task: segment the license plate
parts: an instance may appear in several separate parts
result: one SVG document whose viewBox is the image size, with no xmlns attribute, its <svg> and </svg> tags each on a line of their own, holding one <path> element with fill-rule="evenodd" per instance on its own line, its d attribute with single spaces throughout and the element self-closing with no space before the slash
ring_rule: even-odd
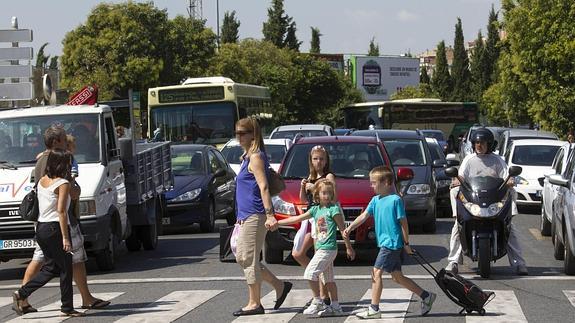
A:
<svg viewBox="0 0 575 323">
<path fill-rule="evenodd" d="M 11 249 L 18 249 L 35 248 L 35 240 L 33 239 L 19 239 L 17 240 L 0 240 L 0 249 L 4 250 Z"/>
<path fill-rule="evenodd" d="M 162 217 L 162 224 L 165 225 L 169 225 L 171 223 L 171 219 L 169 218 L 164 217 L 163 219 Z"/>
<path fill-rule="evenodd" d="M 542 191 L 541 190 L 537 190 L 536 193 L 536 197 L 541 197 Z"/>
</svg>

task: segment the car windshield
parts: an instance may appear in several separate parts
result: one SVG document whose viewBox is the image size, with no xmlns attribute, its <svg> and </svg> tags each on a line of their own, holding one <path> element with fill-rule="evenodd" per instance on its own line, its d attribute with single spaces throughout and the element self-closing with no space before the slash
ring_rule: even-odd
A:
<svg viewBox="0 0 575 323">
<path fill-rule="evenodd" d="M 445 156 L 440 146 L 434 142 L 433 143 L 429 142 L 428 142 L 431 158 L 433 161 L 438 160 L 445 160 Z"/>
<path fill-rule="evenodd" d="M 181 176 L 200 175 L 205 174 L 204 157 L 202 151 L 198 149 L 172 149 L 172 154 L 171 158 L 173 175 L 177 176 Z"/>
<path fill-rule="evenodd" d="M 369 172 L 373 167 L 384 165 L 384 161 L 380 150 L 376 144 L 359 143 L 355 142 L 338 142 L 321 144 L 329 154 L 331 171 L 338 178 L 356 178 L 365 179 L 369 178 Z M 305 178 L 309 176 L 308 157 L 312 147 L 318 144 L 300 144 L 291 147 L 289 154 L 286 157 L 282 171 L 282 175 L 286 178 Z"/>
<path fill-rule="evenodd" d="M 386 149 L 389 153 L 393 166 L 422 166 L 427 164 L 423 143 L 421 140 L 399 139 L 393 140 L 387 140 L 384 142 Z"/>
<path fill-rule="evenodd" d="M 281 163 L 285 155 L 287 150 L 285 145 L 277 145 L 265 144 L 265 149 L 268 159 L 270 163 Z M 242 163 L 240 159 L 243 153 L 241 146 L 236 145 L 234 146 L 227 146 L 222 149 L 222 153 L 226 159 L 230 164 L 238 164 Z"/>
<path fill-rule="evenodd" d="M 94 163 L 100 161 L 100 144 L 98 114 L 76 114 L 74 115 L 56 115 L 28 117 L 4 119 L 0 120 L 0 160 L 11 164 L 28 163 L 34 163 L 37 155 L 46 149 L 44 142 L 43 135 L 46 129 L 52 125 L 57 124 L 63 126 L 67 134 L 73 135 L 76 142 L 76 150 L 73 155 L 78 163 Z"/>
<path fill-rule="evenodd" d="M 528 166 L 551 166 L 554 158 L 560 146 L 538 145 L 522 145 L 520 146 L 516 146 L 514 150 L 512 161 L 513 164 Z"/>
<path fill-rule="evenodd" d="M 428 138 L 433 138 L 439 141 L 445 141 L 443 133 L 438 131 L 423 131 L 424 136 Z"/>
<path fill-rule="evenodd" d="M 285 130 L 287 131 L 281 130 L 283 131 L 278 131 L 272 134 L 271 138 L 269 139 L 285 139 L 283 138 L 291 139 L 293 140 L 296 136 L 301 137 L 311 137 L 326 136 L 328 135 L 326 131 L 322 130 Z"/>
</svg>

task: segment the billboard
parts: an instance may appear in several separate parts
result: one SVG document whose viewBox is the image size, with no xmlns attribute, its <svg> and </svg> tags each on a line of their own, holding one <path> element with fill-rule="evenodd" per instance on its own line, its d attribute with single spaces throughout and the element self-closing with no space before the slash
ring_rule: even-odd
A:
<svg viewBox="0 0 575 323">
<path fill-rule="evenodd" d="M 363 94 L 365 101 L 381 101 L 390 100 L 391 95 L 399 91 L 407 86 L 418 86 L 420 71 L 418 58 L 394 56 L 378 57 L 380 56 L 352 56 L 350 59 L 351 76 L 354 84 Z"/>
</svg>

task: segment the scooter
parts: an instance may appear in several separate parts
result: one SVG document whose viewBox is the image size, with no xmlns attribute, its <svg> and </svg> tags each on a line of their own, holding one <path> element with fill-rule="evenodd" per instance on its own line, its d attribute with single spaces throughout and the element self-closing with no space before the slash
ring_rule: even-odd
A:
<svg viewBox="0 0 575 323">
<path fill-rule="evenodd" d="M 460 179 L 461 184 L 457 199 L 457 219 L 459 226 L 462 249 L 465 255 L 478 262 L 480 277 L 489 278 L 491 270 L 491 263 L 505 256 L 507 252 L 506 248 L 508 241 L 512 216 L 513 191 L 509 189 L 506 184 L 509 178 L 521 174 L 522 168 L 518 166 L 510 166 L 508 173 L 508 177 L 504 179 L 498 177 L 482 176 L 469 178 L 465 181 Z M 458 177 L 458 171 L 454 166 L 445 170 L 446 175 L 450 177 Z"/>
</svg>

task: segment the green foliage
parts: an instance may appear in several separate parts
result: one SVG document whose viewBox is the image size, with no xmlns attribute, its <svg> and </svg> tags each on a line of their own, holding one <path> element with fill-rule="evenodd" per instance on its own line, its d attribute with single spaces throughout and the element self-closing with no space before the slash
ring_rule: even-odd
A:
<svg viewBox="0 0 575 323">
<path fill-rule="evenodd" d="M 143 3 L 128 2 L 117 4 L 101 4 L 95 7 L 89 15 L 86 22 L 75 29 L 67 33 L 63 42 L 63 55 L 61 59 L 61 80 L 63 87 L 76 91 L 88 84 L 98 84 L 100 100 L 126 97 L 129 87 L 146 94 L 148 87 L 177 83 L 184 77 L 202 75 L 210 57 L 214 55 L 216 37 L 212 31 L 205 28 L 205 22 L 190 19 L 179 16 L 170 21 L 166 11 L 154 7 L 153 3 Z"/>
<path fill-rule="evenodd" d="M 472 99 L 470 95 L 470 83 L 469 60 L 465 48 L 461 20 L 459 17 L 455 26 L 454 51 L 454 56 L 451 71 L 451 76 L 453 87 L 451 98 L 452 101 L 471 101 Z"/>
<path fill-rule="evenodd" d="M 314 27 L 310 27 L 311 29 L 311 36 L 310 53 L 319 54 L 320 52 L 320 38 L 322 35 L 320 32 L 319 28 Z"/>
<path fill-rule="evenodd" d="M 299 52 L 299 48 L 302 42 L 297 40 L 296 32 L 297 30 L 295 21 L 291 21 L 291 18 L 289 18 L 291 22 L 290 22 L 286 35 L 284 42 L 284 46 L 283 47 L 294 50 Z"/>
<path fill-rule="evenodd" d="M 436 55 L 436 59 L 435 70 L 431 81 L 431 85 L 434 92 L 438 94 L 440 98 L 444 101 L 449 101 L 451 95 L 452 87 L 452 83 L 448 65 L 447 60 L 445 48 L 445 42 L 441 41 L 437 46 Z"/>
<path fill-rule="evenodd" d="M 239 29 L 240 23 L 235 16 L 236 12 L 235 10 L 230 13 L 225 11 L 222 27 L 221 42 L 224 43 L 237 43 L 239 39 Z"/>
<path fill-rule="evenodd" d="M 340 118 L 337 108 L 343 104 L 360 101 L 361 96 L 339 73 L 329 67 L 326 61 L 315 59 L 312 55 L 301 54 L 291 50 L 278 48 L 269 42 L 249 39 L 242 41 L 238 44 L 224 44 L 221 48 L 218 55 L 214 57 L 210 65 L 210 74 L 229 77 L 238 82 L 269 86 L 272 97 L 273 113 L 273 123 L 278 124 L 324 122 L 331 124 L 337 123 Z"/>
<path fill-rule="evenodd" d="M 423 67 L 422 69 L 421 67 L 420 78 L 420 84 L 424 83 L 426 84 L 430 84 L 430 78 L 427 71 L 427 67 Z"/>
<path fill-rule="evenodd" d="M 284 38 L 287 32 L 291 22 L 291 18 L 285 14 L 283 0 L 272 0 L 272 7 L 268 9 L 268 20 L 263 23 L 263 30 L 264 40 L 268 41 L 272 43 L 276 46 L 280 48 L 284 48 Z"/>
<path fill-rule="evenodd" d="M 438 93 L 434 93 L 429 83 L 420 83 L 419 86 L 413 87 L 415 86 L 408 86 L 399 91 L 395 93 L 391 96 L 391 100 L 405 99 L 422 98 L 439 98 Z"/>
<path fill-rule="evenodd" d="M 59 56 L 54 56 L 50 58 L 50 62 L 48 68 L 48 69 L 53 70 L 57 70 L 58 68 L 58 62 Z"/>
<path fill-rule="evenodd" d="M 373 36 L 372 39 L 370 41 L 368 53 L 368 56 L 380 56 L 379 48 L 379 44 L 375 44 L 375 40 Z"/>
<path fill-rule="evenodd" d="M 36 67 L 39 68 L 45 68 L 50 55 L 46 56 L 45 57 L 44 51 L 45 47 L 49 44 L 48 43 L 44 43 L 40 48 L 38 51 L 38 53 L 36 56 Z"/>
<path fill-rule="evenodd" d="M 491 10 L 489 14 L 487 30 L 487 40 L 485 48 L 486 53 L 484 58 L 487 63 L 485 65 L 486 70 L 485 73 L 489 76 L 488 85 L 492 83 L 496 79 L 495 71 L 495 67 L 500 54 L 500 40 L 499 33 L 500 25 L 498 20 L 498 16 L 494 9 L 493 4 Z"/>
<path fill-rule="evenodd" d="M 474 101 L 479 102 L 482 96 L 484 91 L 488 88 L 490 81 L 491 76 L 488 73 L 486 66 L 489 62 L 486 61 L 485 47 L 482 34 L 480 30 L 475 41 L 475 44 L 471 54 L 470 70 L 472 83 L 471 87 L 473 99 Z"/>
</svg>

